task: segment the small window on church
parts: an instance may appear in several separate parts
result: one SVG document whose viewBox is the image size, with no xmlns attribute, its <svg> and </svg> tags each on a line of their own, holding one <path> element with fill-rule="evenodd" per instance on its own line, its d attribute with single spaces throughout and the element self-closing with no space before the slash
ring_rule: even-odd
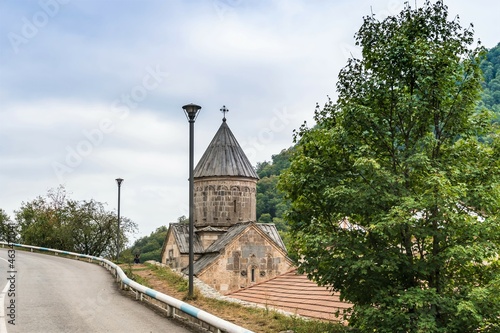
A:
<svg viewBox="0 0 500 333">
<path fill-rule="evenodd" d="M 169 252 L 169 259 L 173 259 L 173 249 L 170 249 Z"/>
<path fill-rule="evenodd" d="M 251 282 L 255 282 L 255 270 L 253 267 L 251 270 Z"/>
<path fill-rule="evenodd" d="M 236 200 L 234 200 L 233 204 L 234 202 L 234 213 L 236 213 Z"/>
</svg>

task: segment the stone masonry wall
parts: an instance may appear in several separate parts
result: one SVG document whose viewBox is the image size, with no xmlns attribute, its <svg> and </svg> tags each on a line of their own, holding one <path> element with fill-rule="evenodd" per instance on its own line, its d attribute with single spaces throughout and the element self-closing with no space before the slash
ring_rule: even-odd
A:
<svg viewBox="0 0 500 333">
<path fill-rule="evenodd" d="M 172 233 L 169 233 L 169 237 L 166 241 L 165 250 L 161 259 L 161 262 L 167 265 L 173 269 L 179 269 L 184 267 L 188 265 L 189 259 L 187 255 L 181 256 L 179 249 L 176 243 Z"/>
<path fill-rule="evenodd" d="M 231 243 L 217 261 L 204 271 L 197 277 L 206 283 L 206 284 L 224 294 L 270 279 L 288 271 L 292 266 L 290 260 L 275 246 L 274 246 L 253 227 L 251 227 L 239 237 L 236 241 Z"/>
<path fill-rule="evenodd" d="M 218 227 L 229 227 L 239 222 L 256 221 L 256 186 L 257 180 L 249 178 L 237 177 L 206 177 L 194 180 L 194 204 L 195 208 L 194 213 L 195 227 L 209 226 Z"/>
</svg>

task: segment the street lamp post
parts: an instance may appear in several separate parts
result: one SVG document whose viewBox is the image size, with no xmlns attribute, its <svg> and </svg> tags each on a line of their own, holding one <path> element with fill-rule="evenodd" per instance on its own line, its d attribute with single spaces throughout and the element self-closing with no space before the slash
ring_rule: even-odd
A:
<svg viewBox="0 0 500 333">
<path fill-rule="evenodd" d="M 189 288 L 188 297 L 192 298 L 194 295 L 194 283 L 193 279 L 194 271 L 194 181 L 193 177 L 194 161 L 194 124 L 201 106 L 190 103 L 182 107 L 183 108 L 190 125 L 189 134 L 189 269 Z"/>
<path fill-rule="evenodd" d="M 118 199 L 117 218 L 117 231 L 116 238 L 117 236 L 116 243 L 116 260 L 118 263 L 119 258 L 120 248 L 120 195 L 121 185 L 123 181 L 123 179 L 121 178 L 117 178 L 116 180 L 118 187 Z"/>
</svg>

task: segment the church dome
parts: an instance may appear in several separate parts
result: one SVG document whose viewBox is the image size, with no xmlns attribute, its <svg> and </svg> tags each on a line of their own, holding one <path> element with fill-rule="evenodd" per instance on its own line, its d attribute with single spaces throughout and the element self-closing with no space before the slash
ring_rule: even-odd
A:
<svg viewBox="0 0 500 333">
<path fill-rule="evenodd" d="M 194 171 L 194 178 L 209 177 L 243 177 L 259 179 L 259 177 L 231 131 L 224 117 L 222 124 L 198 163 Z"/>
</svg>

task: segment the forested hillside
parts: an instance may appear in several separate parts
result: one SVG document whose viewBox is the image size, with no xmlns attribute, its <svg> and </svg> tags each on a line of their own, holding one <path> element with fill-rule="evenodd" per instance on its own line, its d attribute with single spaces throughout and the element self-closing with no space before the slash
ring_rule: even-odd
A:
<svg viewBox="0 0 500 333">
<path fill-rule="evenodd" d="M 260 179 L 257 184 L 257 220 L 260 222 L 272 222 L 277 218 L 281 218 L 284 211 L 287 207 L 286 203 L 283 200 L 282 194 L 276 191 L 276 186 L 278 177 L 284 169 L 288 168 L 291 149 L 284 149 L 278 154 L 272 156 L 272 161 L 267 161 L 257 164 L 256 171 Z"/>
<path fill-rule="evenodd" d="M 161 226 L 158 228 L 148 236 L 142 237 L 136 240 L 132 246 L 122 253 L 122 257 L 125 262 L 131 262 L 136 255 L 140 255 L 140 262 L 144 262 L 148 260 L 154 260 L 160 262 L 161 260 L 161 250 L 168 231 L 168 226 Z"/>
<path fill-rule="evenodd" d="M 500 42 L 497 46 L 489 50 L 485 58 L 481 63 L 480 67 L 483 72 L 484 76 L 482 99 L 482 105 L 496 113 L 495 121 L 500 123 Z"/>
</svg>

